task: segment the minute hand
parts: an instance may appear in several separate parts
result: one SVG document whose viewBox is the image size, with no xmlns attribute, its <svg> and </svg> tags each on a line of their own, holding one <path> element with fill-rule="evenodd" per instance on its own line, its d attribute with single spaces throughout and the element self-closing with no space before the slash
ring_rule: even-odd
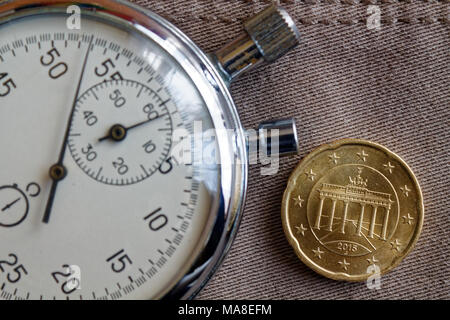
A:
<svg viewBox="0 0 450 320">
<path fill-rule="evenodd" d="M 119 124 L 113 125 L 109 131 L 108 135 L 105 136 L 97 140 L 100 142 L 110 139 L 112 140 L 119 141 L 123 140 L 129 130 L 134 129 L 141 126 L 154 121 L 167 115 L 168 114 L 161 114 L 163 115 L 158 115 L 156 118 L 148 119 L 127 127 L 125 127 Z M 119 130 L 118 134 L 115 134 L 116 130 Z"/>
<path fill-rule="evenodd" d="M 53 205 L 54 199 L 58 184 L 65 176 L 65 172 L 66 170 L 63 164 L 64 159 L 67 147 L 69 135 L 75 111 L 76 104 L 79 94 L 84 76 L 87 63 L 89 55 L 91 50 L 91 46 L 95 35 L 92 35 L 90 40 L 83 64 L 81 74 L 77 86 L 75 95 L 73 101 L 71 111 L 64 136 L 62 148 L 61 148 L 58 161 L 52 168 L 57 167 L 59 168 L 56 170 L 62 170 L 60 178 L 55 178 L 55 176 L 51 174 L 51 177 L 53 180 L 43 219 L 44 224 L 49 222 L 49 221 Z"/>
</svg>

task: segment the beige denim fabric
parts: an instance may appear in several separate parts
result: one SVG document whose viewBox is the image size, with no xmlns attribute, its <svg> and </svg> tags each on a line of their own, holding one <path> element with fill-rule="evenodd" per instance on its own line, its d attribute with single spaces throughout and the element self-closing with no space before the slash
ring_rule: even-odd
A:
<svg viewBox="0 0 450 320">
<path fill-rule="evenodd" d="M 197 298 L 204 299 L 414 299 L 450 298 L 449 237 L 450 191 L 449 167 L 450 161 L 450 1 L 424 0 L 293 0 L 280 2 L 294 17 L 302 35 L 301 45 L 293 52 L 274 65 L 265 66 L 239 79 L 231 88 L 244 125 L 251 129 L 261 121 L 275 118 L 296 117 L 300 142 L 300 156 L 282 160 L 282 164 L 278 175 L 271 177 L 260 176 L 260 166 L 251 166 L 247 204 L 239 233 L 230 253 L 221 268 Z M 417 176 L 422 187 L 425 204 L 425 221 L 421 237 L 414 251 L 393 271 L 381 278 L 381 290 L 369 290 L 364 283 L 349 283 L 332 281 L 316 274 L 299 261 L 286 240 L 281 226 L 280 209 L 282 194 L 289 175 L 301 158 L 321 144 L 346 137 L 367 139 L 384 145 L 401 156 L 410 166 Z M 242 20 L 266 6 L 270 1 L 221 0 L 217 1 L 199 0 L 168 1 L 164 0 L 141 0 L 135 2 L 161 15 L 175 24 L 207 52 L 215 51 L 242 31 Z M 372 3 L 381 9 L 381 30 L 369 30 L 366 25 L 367 9 Z"/>
</svg>

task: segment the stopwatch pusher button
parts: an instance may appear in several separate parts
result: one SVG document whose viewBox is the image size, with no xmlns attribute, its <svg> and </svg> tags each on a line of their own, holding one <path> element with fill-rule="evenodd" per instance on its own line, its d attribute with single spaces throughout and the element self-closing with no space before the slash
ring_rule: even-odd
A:
<svg viewBox="0 0 450 320">
<path fill-rule="evenodd" d="M 247 135 L 250 153 L 257 151 L 260 153 L 262 152 L 265 156 L 275 157 L 277 156 L 281 157 L 285 156 L 298 155 L 298 138 L 296 125 L 294 119 L 282 119 L 280 120 L 276 120 L 264 122 L 258 125 L 257 135 Z"/>
<path fill-rule="evenodd" d="M 283 8 L 271 6 L 256 15 L 243 24 L 246 32 L 236 39 L 215 53 L 212 58 L 225 80 L 230 82 L 245 72 L 250 70 L 264 61 L 271 63 L 275 61 L 284 55 L 299 43 L 300 34 L 293 20 Z"/>
</svg>

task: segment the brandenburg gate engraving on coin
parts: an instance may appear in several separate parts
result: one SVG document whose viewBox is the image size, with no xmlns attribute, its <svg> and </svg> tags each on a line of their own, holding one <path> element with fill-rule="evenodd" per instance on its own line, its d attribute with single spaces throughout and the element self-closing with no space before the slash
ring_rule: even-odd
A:
<svg viewBox="0 0 450 320">
<path fill-rule="evenodd" d="M 360 210 L 359 217 L 357 221 L 356 236 L 366 236 L 373 239 L 376 235 L 380 240 L 387 241 L 387 231 L 392 202 L 390 194 L 369 190 L 367 187 L 368 179 L 361 178 L 362 168 L 358 168 L 358 173 L 356 177 L 349 177 L 349 183 L 345 186 L 326 183 L 322 184 L 319 190 L 320 196 L 320 201 L 318 210 L 314 225 L 314 229 L 319 230 L 324 229 L 330 232 L 334 231 L 333 226 L 335 220 L 336 210 L 336 205 L 338 201 L 342 201 L 344 205 L 343 214 L 340 224 L 337 227 L 339 232 L 344 235 L 346 224 L 353 221 L 348 218 L 348 209 L 350 203 L 360 204 Z M 323 214 L 324 203 L 328 200 L 332 201 L 330 214 L 326 225 L 321 225 Z M 384 215 L 383 222 L 381 226 L 381 232 L 378 236 L 375 232 L 376 220 L 378 214 Z M 370 217 L 369 228 L 364 228 L 363 226 L 368 205 L 372 207 L 372 213 Z"/>
</svg>

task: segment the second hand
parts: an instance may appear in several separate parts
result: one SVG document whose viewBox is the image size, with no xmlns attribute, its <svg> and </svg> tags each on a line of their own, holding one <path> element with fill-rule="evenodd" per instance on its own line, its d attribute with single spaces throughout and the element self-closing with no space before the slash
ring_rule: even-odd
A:
<svg viewBox="0 0 450 320">
<path fill-rule="evenodd" d="M 50 176 L 53 181 L 48 200 L 46 206 L 43 219 L 43 223 L 48 223 L 50 218 L 51 213 L 57 188 L 59 182 L 64 179 L 67 173 L 67 169 L 64 167 L 63 163 L 67 147 L 71 126 L 75 112 L 76 103 L 78 98 L 85 72 L 86 67 L 94 36 L 92 35 L 89 43 L 86 55 L 84 60 L 82 69 L 81 73 L 74 98 L 71 111 L 67 125 L 63 142 L 59 157 L 58 162 L 51 167 L 49 172 Z"/>
</svg>

